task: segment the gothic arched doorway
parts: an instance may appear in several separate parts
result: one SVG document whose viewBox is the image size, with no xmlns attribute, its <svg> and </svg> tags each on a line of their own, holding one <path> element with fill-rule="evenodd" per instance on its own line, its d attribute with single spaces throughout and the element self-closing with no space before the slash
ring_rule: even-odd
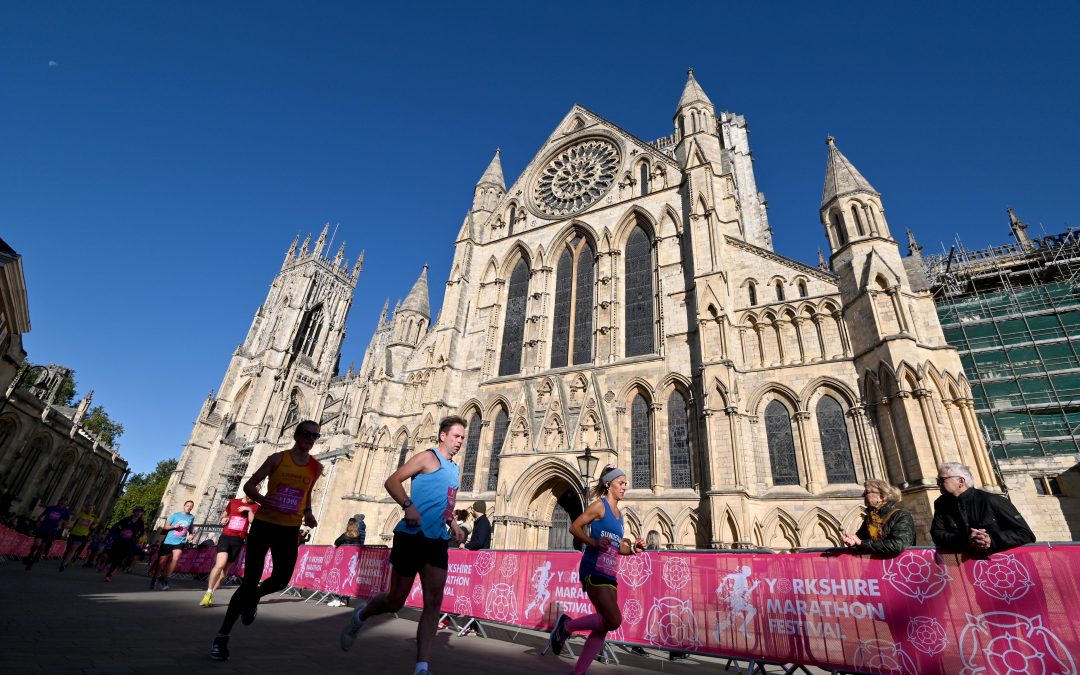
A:
<svg viewBox="0 0 1080 675">
<path fill-rule="evenodd" d="M 569 550 L 574 549 L 581 550 L 581 544 L 575 540 L 569 530 L 569 526 L 583 511 L 579 494 L 572 488 L 568 488 L 558 497 L 553 509 L 551 520 L 551 527 L 548 533 L 548 550 Z"/>
</svg>

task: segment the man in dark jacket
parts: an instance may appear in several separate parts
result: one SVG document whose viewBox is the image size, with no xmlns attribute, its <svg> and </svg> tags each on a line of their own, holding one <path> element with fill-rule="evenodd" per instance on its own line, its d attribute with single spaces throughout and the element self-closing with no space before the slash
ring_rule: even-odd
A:
<svg viewBox="0 0 1080 675">
<path fill-rule="evenodd" d="M 969 467 L 958 463 L 945 463 L 940 466 L 937 483 L 943 495 L 935 501 L 931 535 L 934 543 L 940 548 L 948 551 L 980 555 L 984 555 L 1034 542 L 1035 536 L 1023 518 L 1012 504 L 1002 496 L 986 492 L 973 487 L 973 478 Z"/>
<path fill-rule="evenodd" d="M 489 549 L 491 544 L 491 525 L 486 515 L 486 504 L 482 501 L 476 501 L 469 509 L 470 516 L 473 518 L 473 529 L 470 537 L 464 548 L 468 550 L 478 550 Z"/>
</svg>

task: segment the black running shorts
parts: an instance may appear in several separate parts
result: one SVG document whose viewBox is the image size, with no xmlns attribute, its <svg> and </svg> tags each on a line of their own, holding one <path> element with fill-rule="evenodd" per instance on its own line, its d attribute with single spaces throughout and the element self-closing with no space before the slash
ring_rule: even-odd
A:
<svg viewBox="0 0 1080 675">
<path fill-rule="evenodd" d="M 426 537 L 422 534 L 412 534 L 400 532 L 395 532 L 390 557 L 390 561 L 394 571 L 403 577 L 412 578 L 425 566 L 429 565 L 444 570 L 448 569 L 448 539 L 433 539 Z"/>
</svg>

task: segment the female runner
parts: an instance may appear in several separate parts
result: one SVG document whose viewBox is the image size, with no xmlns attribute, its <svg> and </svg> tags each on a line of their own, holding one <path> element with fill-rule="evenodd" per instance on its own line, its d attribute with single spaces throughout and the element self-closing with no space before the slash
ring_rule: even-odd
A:
<svg viewBox="0 0 1080 675">
<path fill-rule="evenodd" d="M 560 614 L 550 635 L 551 647 L 559 655 L 571 632 L 590 631 L 573 672 L 575 675 L 585 674 L 592 661 L 601 653 L 607 632 L 616 630 L 621 624 L 621 613 L 618 605 L 617 588 L 618 555 L 636 555 L 645 549 L 645 541 L 639 538 L 634 544 L 623 537 L 623 521 L 618 505 L 629 486 L 624 472 L 613 465 L 606 465 L 593 492 L 597 498 L 569 528 L 574 537 L 586 546 L 579 569 L 579 576 L 585 591 L 598 613 L 573 619 L 564 614 Z"/>
</svg>

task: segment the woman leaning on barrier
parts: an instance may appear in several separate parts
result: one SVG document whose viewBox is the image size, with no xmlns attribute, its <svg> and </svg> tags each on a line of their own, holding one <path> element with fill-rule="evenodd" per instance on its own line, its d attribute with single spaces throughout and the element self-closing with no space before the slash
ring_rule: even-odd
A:
<svg viewBox="0 0 1080 675">
<path fill-rule="evenodd" d="M 899 489 L 881 480 L 871 479 L 865 482 L 863 496 L 866 509 L 862 525 L 854 535 L 843 534 L 843 544 L 857 552 L 862 552 L 891 557 L 898 555 L 908 547 L 915 545 L 915 527 L 912 515 L 899 506 L 902 495 Z"/>
</svg>

